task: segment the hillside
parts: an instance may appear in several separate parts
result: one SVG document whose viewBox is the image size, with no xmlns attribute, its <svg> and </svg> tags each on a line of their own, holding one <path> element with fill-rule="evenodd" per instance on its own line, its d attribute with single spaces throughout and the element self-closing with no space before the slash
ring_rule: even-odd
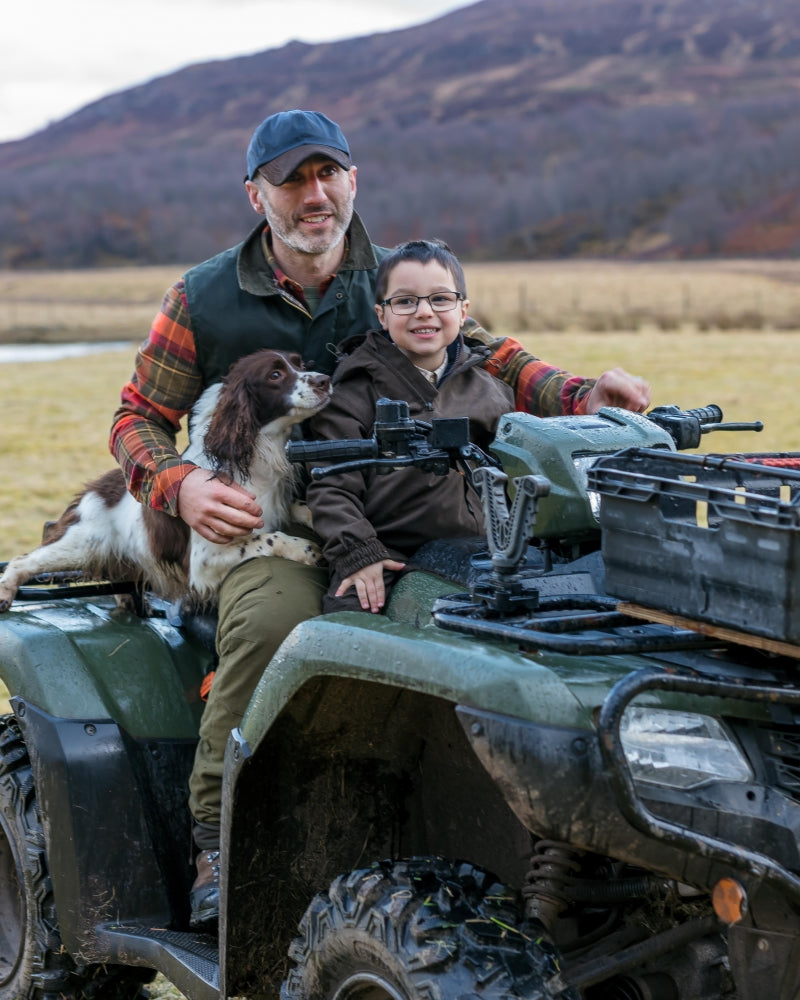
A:
<svg viewBox="0 0 800 1000">
<path fill-rule="evenodd" d="M 0 267 L 32 267 L 196 260 L 240 239 L 254 220 L 241 188 L 245 147 L 254 126 L 272 111 L 301 106 L 322 110 L 343 124 L 359 169 L 358 207 L 376 241 L 387 244 L 418 235 L 439 235 L 472 257 L 789 255 L 800 249 L 800 7 L 795 0 L 484 0 L 419 27 L 326 44 L 292 43 L 251 56 L 198 65 L 102 99 L 25 140 L 0 145 L 0 224 L 3 228 Z"/>
</svg>

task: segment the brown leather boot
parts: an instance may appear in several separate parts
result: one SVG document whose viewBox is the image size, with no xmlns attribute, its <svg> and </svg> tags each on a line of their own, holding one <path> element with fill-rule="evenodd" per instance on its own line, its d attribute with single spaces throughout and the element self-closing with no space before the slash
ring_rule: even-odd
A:
<svg viewBox="0 0 800 1000">
<path fill-rule="evenodd" d="M 190 892 L 191 913 L 190 918 L 190 926 L 199 929 L 208 929 L 218 921 L 219 913 L 220 850 L 203 850 L 196 857 L 197 876 Z"/>
</svg>

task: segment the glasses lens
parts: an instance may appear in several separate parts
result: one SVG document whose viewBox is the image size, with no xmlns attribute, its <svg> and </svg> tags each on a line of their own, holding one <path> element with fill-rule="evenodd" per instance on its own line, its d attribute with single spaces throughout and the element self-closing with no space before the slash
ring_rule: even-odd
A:
<svg viewBox="0 0 800 1000">
<path fill-rule="evenodd" d="M 426 296 L 399 295 L 385 301 L 396 315 L 409 315 L 416 312 L 420 301 L 428 301 L 432 310 L 436 312 L 450 311 L 456 307 L 459 299 L 459 294 L 455 292 L 441 292 Z"/>
<path fill-rule="evenodd" d="M 409 315 L 416 311 L 419 299 L 415 296 L 396 296 L 389 300 L 388 303 L 392 311 L 398 315 Z"/>
<path fill-rule="evenodd" d="M 458 294 L 454 292 L 439 292 L 428 297 L 432 309 L 437 312 L 448 311 L 454 309 L 458 301 Z"/>
</svg>

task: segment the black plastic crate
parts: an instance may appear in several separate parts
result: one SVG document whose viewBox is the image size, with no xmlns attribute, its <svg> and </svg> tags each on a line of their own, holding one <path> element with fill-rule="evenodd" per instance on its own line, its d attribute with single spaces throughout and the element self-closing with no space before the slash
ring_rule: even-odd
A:
<svg viewBox="0 0 800 1000">
<path fill-rule="evenodd" d="M 787 642 L 800 643 L 800 469 L 769 464 L 778 461 L 800 464 L 800 455 L 687 455 L 652 449 L 631 449 L 599 459 L 588 472 L 589 488 L 601 494 L 600 517 L 607 590 L 612 596 L 696 619 Z"/>
</svg>

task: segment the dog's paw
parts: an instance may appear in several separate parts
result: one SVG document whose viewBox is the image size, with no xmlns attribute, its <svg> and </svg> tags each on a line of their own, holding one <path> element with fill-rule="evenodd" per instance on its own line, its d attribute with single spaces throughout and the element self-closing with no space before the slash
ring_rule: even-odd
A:
<svg viewBox="0 0 800 1000">
<path fill-rule="evenodd" d="M 312 525 L 312 515 L 309 507 L 307 503 L 303 501 L 295 501 L 291 504 L 290 511 L 290 516 L 293 521 L 311 529 Z"/>
<path fill-rule="evenodd" d="M 6 588 L 0 589 L 0 614 L 8 611 L 12 604 L 16 593 L 16 591 L 10 591 Z"/>
<path fill-rule="evenodd" d="M 304 554 L 307 560 L 307 564 L 312 566 L 323 567 L 328 565 L 319 546 L 312 542 L 309 542 L 304 549 Z"/>
</svg>

